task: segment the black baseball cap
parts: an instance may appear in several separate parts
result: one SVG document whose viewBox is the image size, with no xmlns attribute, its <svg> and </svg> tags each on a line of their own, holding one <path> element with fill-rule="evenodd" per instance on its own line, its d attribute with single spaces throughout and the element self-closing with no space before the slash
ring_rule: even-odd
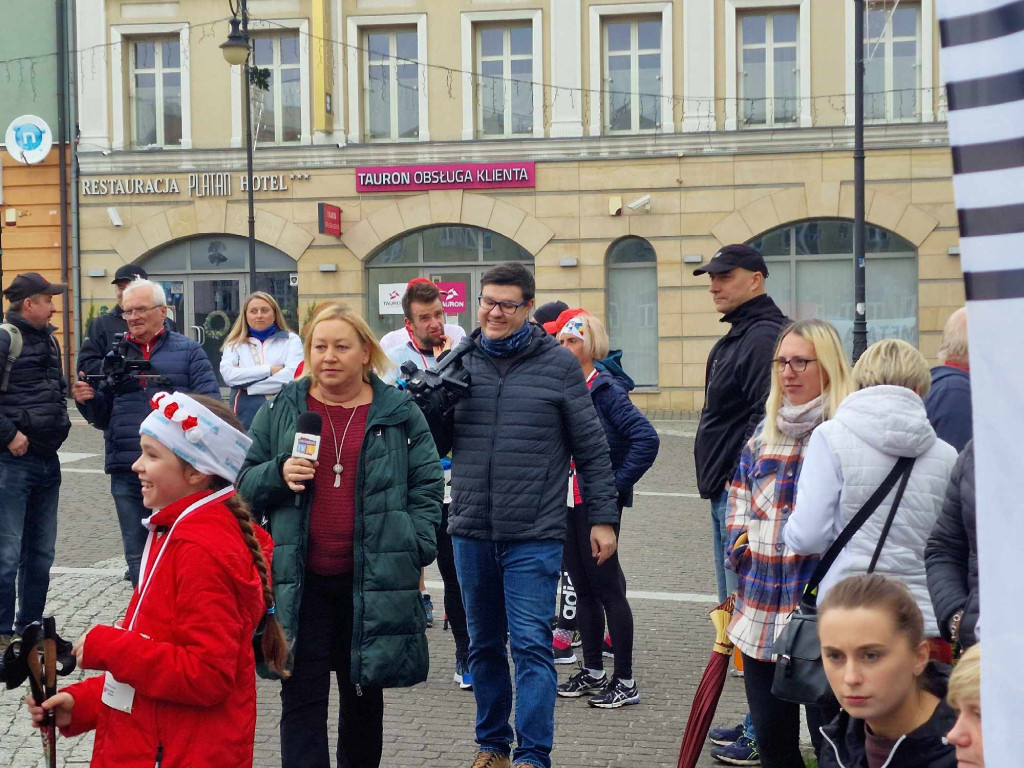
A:
<svg viewBox="0 0 1024 768">
<path fill-rule="evenodd" d="M 16 276 L 8 287 L 3 291 L 3 295 L 11 302 L 17 302 L 36 295 L 43 294 L 56 295 L 64 293 L 67 289 L 67 284 L 49 282 L 38 273 L 34 272 L 28 272 Z"/>
<path fill-rule="evenodd" d="M 742 244 L 731 244 L 725 246 L 716 253 L 708 263 L 693 271 L 693 275 L 698 276 L 706 273 L 713 274 L 721 274 L 737 268 L 747 269 L 752 272 L 761 272 L 766 278 L 769 273 L 762 255 L 758 250 L 750 246 Z"/>
<path fill-rule="evenodd" d="M 554 321 L 564 310 L 568 309 L 568 305 L 561 301 L 553 301 L 540 306 L 534 312 L 533 318 L 536 323 L 540 325 L 549 322 Z"/>
<path fill-rule="evenodd" d="M 148 274 L 142 267 L 132 264 L 121 265 L 116 271 L 114 278 L 110 283 L 115 285 L 119 282 L 126 281 L 131 281 L 137 278 L 148 279 Z"/>
</svg>

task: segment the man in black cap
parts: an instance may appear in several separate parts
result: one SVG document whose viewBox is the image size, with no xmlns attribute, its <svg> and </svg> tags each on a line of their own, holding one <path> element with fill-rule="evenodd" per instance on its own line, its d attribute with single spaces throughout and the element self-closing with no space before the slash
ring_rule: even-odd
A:
<svg viewBox="0 0 1024 768">
<path fill-rule="evenodd" d="M 71 424 L 67 408 L 68 386 L 61 369 L 61 352 L 49 321 L 55 311 L 53 296 L 66 292 L 67 284 L 53 284 L 35 272 L 17 275 L 3 294 L 10 301 L 4 324 L 0 328 L 0 360 L 6 363 L 0 372 L 0 446 L 0 510 L 0 652 L 30 623 L 41 620 L 56 546 L 57 510 L 61 473 L 57 451 L 69 434 Z"/>
<path fill-rule="evenodd" d="M 763 417 L 770 382 L 771 360 L 779 334 L 787 319 L 766 292 L 765 283 L 768 273 L 763 257 L 757 250 L 747 245 L 733 244 L 724 247 L 705 265 L 693 271 L 693 275 L 710 274 L 710 292 L 722 322 L 729 323 L 732 327 L 713 347 L 707 362 L 704 403 L 696 436 L 694 452 L 699 494 L 711 502 L 715 570 L 719 600 L 723 601 L 736 589 L 736 575 L 724 567 L 728 492 L 742 449 Z"/>
<path fill-rule="evenodd" d="M 118 268 L 112 281 L 116 291 L 117 304 L 111 311 L 92 320 L 87 330 L 86 336 L 83 340 L 79 354 L 77 370 L 89 375 L 99 375 L 102 371 L 103 359 L 112 346 L 116 333 L 127 333 L 128 325 L 123 316 L 123 290 L 136 278 L 148 279 L 148 273 L 141 267 L 134 264 L 125 264 Z"/>
</svg>

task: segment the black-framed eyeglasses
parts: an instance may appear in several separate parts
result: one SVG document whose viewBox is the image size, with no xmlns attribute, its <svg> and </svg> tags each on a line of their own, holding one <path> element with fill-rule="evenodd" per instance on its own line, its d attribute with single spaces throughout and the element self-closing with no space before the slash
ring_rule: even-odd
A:
<svg viewBox="0 0 1024 768">
<path fill-rule="evenodd" d="M 478 298 L 479 307 L 487 311 L 491 311 L 495 306 L 499 306 L 504 315 L 509 315 L 515 314 L 521 307 L 528 305 L 528 301 L 519 302 L 507 301 L 496 301 L 491 298 L 480 294 Z"/>
<path fill-rule="evenodd" d="M 780 373 L 784 372 L 788 364 L 794 372 L 802 372 L 806 370 L 808 363 L 817 362 L 817 359 L 797 357 L 787 359 L 779 356 L 772 361 Z"/>
</svg>

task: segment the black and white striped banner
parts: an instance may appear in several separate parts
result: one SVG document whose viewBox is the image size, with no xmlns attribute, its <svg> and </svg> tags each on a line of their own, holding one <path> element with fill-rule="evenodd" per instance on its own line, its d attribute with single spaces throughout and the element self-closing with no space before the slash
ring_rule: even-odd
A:
<svg viewBox="0 0 1024 768">
<path fill-rule="evenodd" d="M 983 646 L 983 703 L 986 764 L 992 766 L 1022 765 L 1019 737 L 1024 685 L 1024 600 L 1020 599 L 1020 563 L 1024 554 L 1024 505 L 1017 482 L 1024 474 L 1024 461 L 1020 448 L 1024 433 L 1024 115 L 1024 0 L 937 0 L 942 45 L 941 62 L 948 95 L 948 123 L 954 170 L 954 187 L 959 219 L 961 258 L 967 297 L 976 463 L 977 514 Z"/>
</svg>

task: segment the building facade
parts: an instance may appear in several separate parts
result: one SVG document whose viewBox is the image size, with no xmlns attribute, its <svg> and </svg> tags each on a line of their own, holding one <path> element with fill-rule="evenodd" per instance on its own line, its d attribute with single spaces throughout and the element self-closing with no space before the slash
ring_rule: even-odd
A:
<svg viewBox="0 0 1024 768">
<path fill-rule="evenodd" d="M 603 317 L 637 386 L 636 402 L 653 409 L 692 410 L 702 407 L 705 356 L 724 328 L 695 269 L 728 242 L 753 242 L 769 260 L 768 291 L 790 316 L 829 318 L 853 344 L 852 4 L 819 0 L 667 0 L 658 2 L 333 0 L 250 0 L 255 61 L 264 82 L 253 89 L 258 287 L 271 289 L 298 324 L 322 299 L 342 299 L 360 310 L 381 333 L 401 324 L 393 296 L 408 279 L 422 274 L 445 284 L 449 314 L 471 329 L 481 274 L 495 262 L 518 259 L 535 270 L 539 303 L 557 298 Z M 111 275 L 121 263 L 139 262 L 168 288 L 179 328 L 199 338 L 213 357 L 249 289 L 242 72 L 226 64 L 218 47 L 228 33 L 227 3 L 78 1 L 82 312 L 98 311 L 112 304 Z M 867 313 L 871 337 L 902 336 L 934 358 L 944 320 L 964 302 L 933 3 L 873 4 L 867 50 Z M 339 234 L 321 233 L 319 203 L 338 206 Z"/>
</svg>

